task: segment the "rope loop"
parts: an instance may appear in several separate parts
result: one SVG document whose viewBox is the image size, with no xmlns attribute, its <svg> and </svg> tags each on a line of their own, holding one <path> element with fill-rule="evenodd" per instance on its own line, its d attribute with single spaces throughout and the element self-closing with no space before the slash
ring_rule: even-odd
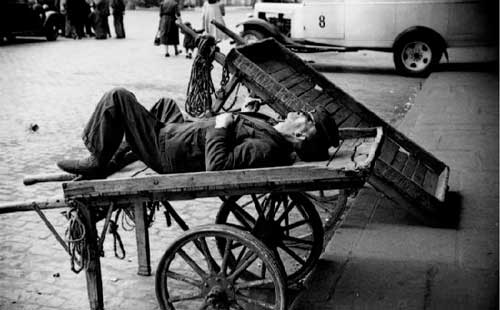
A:
<svg viewBox="0 0 500 310">
<path fill-rule="evenodd" d="M 78 274 L 81 271 L 86 267 L 89 260 L 88 253 L 86 245 L 86 231 L 85 226 L 81 219 L 79 212 L 77 208 L 71 208 L 66 214 L 68 221 L 67 227 L 65 233 L 65 240 L 68 245 L 70 255 L 71 269 L 73 272 Z"/>
<path fill-rule="evenodd" d="M 193 117 L 198 117 L 205 114 L 207 112 L 211 112 L 212 106 L 212 95 L 215 91 L 211 76 L 211 72 L 213 68 L 212 64 L 215 56 L 216 44 L 214 37 L 210 36 L 200 36 L 197 40 L 198 52 L 193 62 L 190 78 L 187 90 L 187 97 L 185 105 L 186 113 Z"/>
</svg>

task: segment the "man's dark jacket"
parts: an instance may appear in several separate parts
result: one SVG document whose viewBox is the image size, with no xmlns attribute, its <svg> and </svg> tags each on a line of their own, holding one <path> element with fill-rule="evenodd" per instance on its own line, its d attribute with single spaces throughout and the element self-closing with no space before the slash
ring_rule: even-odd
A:
<svg viewBox="0 0 500 310">
<path fill-rule="evenodd" d="M 293 147 L 269 122 L 265 117 L 261 117 L 254 113 L 247 115 L 242 113 L 237 115 L 236 121 L 227 128 L 215 128 L 215 118 L 202 121 L 179 123 L 168 123 L 160 132 L 160 144 L 162 148 L 162 165 L 167 173 L 223 170 L 290 165 L 293 161 L 292 157 Z"/>
</svg>

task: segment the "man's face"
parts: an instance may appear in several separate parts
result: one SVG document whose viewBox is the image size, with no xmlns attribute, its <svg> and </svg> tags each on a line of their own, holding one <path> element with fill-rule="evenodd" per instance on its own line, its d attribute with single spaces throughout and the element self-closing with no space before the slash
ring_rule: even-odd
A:
<svg viewBox="0 0 500 310">
<path fill-rule="evenodd" d="M 313 118 L 309 113 L 301 112 L 289 112 L 284 122 L 286 124 L 286 128 L 290 131 L 288 132 L 298 138 L 305 138 L 310 135 L 315 134 L 316 130 Z"/>
</svg>

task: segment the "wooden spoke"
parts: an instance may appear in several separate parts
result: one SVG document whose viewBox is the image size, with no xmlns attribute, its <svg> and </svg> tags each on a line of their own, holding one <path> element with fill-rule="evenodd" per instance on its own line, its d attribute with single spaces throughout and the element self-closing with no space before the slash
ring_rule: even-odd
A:
<svg viewBox="0 0 500 310">
<path fill-rule="evenodd" d="M 200 292 L 190 292 L 192 293 L 188 293 L 181 295 L 177 296 L 173 296 L 169 297 L 169 301 L 173 303 L 174 302 L 189 300 L 199 299 L 203 298 L 203 294 Z"/>
<path fill-rule="evenodd" d="M 182 249 L 179 249 L 177 252 L 188 264 L 200 277 L 205 278 L 207 275 L 205 271 Z"/>
<path fill-rule="evenodd" d="M 266 268 L 265 264 L 263 264 L 261 270 L 261 278 L 265 278 L 266 272 Z"/>
<path fill-rule="evenodd" d="M 312 247 L 314 245 L 314 241 L 306 240 L 300 238 L 289 236 L 285 236 L 283 242 L 289 241 L 288 244 L 291 242 L 295 244 L 298 244 L 307 245 L 310 247 Z"/>
<path fill-rule="evenodd" d="M 255 201 L 252 200 L 254 199 L 250 200 L 246 202 L 245 203 L 240 205 L 241 208 L 245 208 L 250 205 Z M 266 195 L 267 194 L 259 194 L 261 195 L 256 195 L 257 199 L 260 199 Z"/>
<path fill-rule="evenodd" d="M 256 195 L 254 194 L 251 195 L 253 201 L 259 217 L 264 217 L 264 211 L 263 207 L 259 201 Z"/>
<path fill-rule="evenodd" d="M 241 264 L 237 265 L 236 269 L 235 270 L 228 278 L 229 281 L 233 281 L 237 279 L 240 274 L 244 271 L 258 258 L 257 254 L 252 252 L 248 252 L 242 260 Z"/>
<path fill-rule="evenodd" d="M 224 250 L 223 256 L 221 264 L 221 273 L 222 275 L 226 275 L 227 267 L 227 263 L 229 256 L 231 252 L 231 248 L 233 243 L 233 241 L 231 238 L 230 240 L 226 240 Z"/>
<path fill-rule="evenodd" d="M 301 226 L 309 223 L 308 222 L 307 220 L 302 220 L 289 224 L 285 226 L 283 226 L 283 229 L 288 231 Z"/>
<path fill-rule="evenodd" d="M 217 264 L 212 256 L 207 244 L 205 238 L 201 237 L 200 239 L 194 240 L 194 242 L 204 257 L 207 262 L 208 267 L 211 273 L 217 273 L 219 268 Z"/>
<path fill-rule="evenodd" d="M 257 300 L 241 294 L 239 294 L 237 292 L 236 297 L 237 300 L 241 300 L 249 304 L 257 305 L 258 306 L 267 309 L 271 309 L 269 310 L 275 309 L 275 306 L 273 304 L 267 303 L 263 301 Z"/>
<path fill-rule="evenodd" d="M 306 263 L 307 262 L 303 259 L 296 253 L 286 246 L 284 245 L 280 245 L 278 246 L 282 249 L 294 259 L 302 265 L 305 265 Z"/>
<path fill-rule="evenodd" d="M 280 217 L 275 221 L 279 223 L 281 222 L 285 219 L 288 219 L 288 215 L 289 213 L 296 204 L 294 201 L 291 201 L 285 208 L 283 212 L 280 216 Z"/>
<path fill-rule="evenodd" d="M 229 306 L 229 309 L 240 310 L 245 310 L 245 308 L 240 305 L 235 301 Z"/>
<path fill-rule="evenodd" d="M 251 230 L 255 225 L 255 219 L 247 212 L 236 204 L 233 204 L 233 205 L 230 211 L 232 212 L 238 221 L 246 227 L 246 230 Z"/>
<path fill-rule="evenodd" d="M 236 291 L 244 289 L 247 289 L 257 287 L 265 286 L 273 283 L 271 279 L 259 279 L 261 280 L 257 280 L 240 283 L 236 284 L 235 287 Z"/>
<path fill-rule="evenodd" d="M 193 278 L 186 275 L 183 275 L 179 273 L 172 271 L 167 271 L 167 277 L 170 278 L 183 282 L 190 284 L 197 287 L 201 287 L 202 283 L 202 282 L 198 280 Z"/>
</svg>

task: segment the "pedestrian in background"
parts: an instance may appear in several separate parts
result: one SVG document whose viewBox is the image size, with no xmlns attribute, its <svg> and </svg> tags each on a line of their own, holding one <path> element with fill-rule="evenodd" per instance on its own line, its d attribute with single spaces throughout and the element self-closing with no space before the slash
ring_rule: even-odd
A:
<svg viewBox="0 0 500 310">
<path fill-rule="evenodd" d="M 85 6 L 85 0 L 66 0 L 66 10 L 70 25 L 71 29 L 71 37 L 74 39 L 81 39 L 84 35 L 84 17 L 83 17 Z"/>
<path fill-rule="evenodd" d="M 84 18 L 84 22 L 85 32 L 88 37 L 94 37 L 94 34 L 92 28 L 92 18 L 91 20 L 92 14 L 93 4 L 93 0 L 85 0 L 83 18 Z"/>
<path fill-rule="evenodd" d="M 160 7 L 160 23 L 159 27 L 160 33 L 160 43 L 165 45 L 165 58 L 170 56 L 168 49 L 169 44 L 174 46 L 175 55 L 178 55 L 180 52 L 177 47 L 179 43 L 179 30 L 175 20 L 180 19 L 180 12 L 178 2 L 177 0 L 163 0 Z"/>
<path fill-rule="evenodd" d="M 96 39 L 107 39 L 108 35 L 110 35 L 109 25 L 108 20 L 108 16 L 110 15 L 109 10 L 109 2 L 106 0 L 95 0 L 95 7 L 94 11 L 92 15 L 92 20 L 94 28 L 95 36 Z"/>
<path fill-rule="evenodd" d="M 111 0 L 111 5 L 113 16 L 114 26 L 117 40 L 118 39 L 125 38 L 125 33 L 123 21 L 123 18 L 125 10 L 125 1 L 123 0 Z"/>
<path fill-rule="evenodd" d="M 224 26 L 225 24 L 223 17 L 225 14 L 225 10 L 224 5 L 216 0 L 208 0 L 204 5 L 202 9 L 202 26 L 206 34 L 210 35 L 214 37 L 216 41 L 220 41 L 226 39 L 226 35 L 215 26 L 216 25 L 211 24 L 211 20 L 215 20 Z"/>
<path fill-rule="evenodd" d="M 181 33 L 184 35 L 183 44 L 185 50 L 186 56 L 186 58 L 192 58 L 192 52 L 193 54 L 195 47 L 196 49 L 196 40 L 193 36 L 186 32 L 181 29 Z M 192 27 L 190 22 L 185 22 L 187 23 L 184 23 L 187 27 L 195 32 L 200 33 L 204 32 L 202 31 L 204 30 L 198 31 L 194 30 Z"/>
</svg>

